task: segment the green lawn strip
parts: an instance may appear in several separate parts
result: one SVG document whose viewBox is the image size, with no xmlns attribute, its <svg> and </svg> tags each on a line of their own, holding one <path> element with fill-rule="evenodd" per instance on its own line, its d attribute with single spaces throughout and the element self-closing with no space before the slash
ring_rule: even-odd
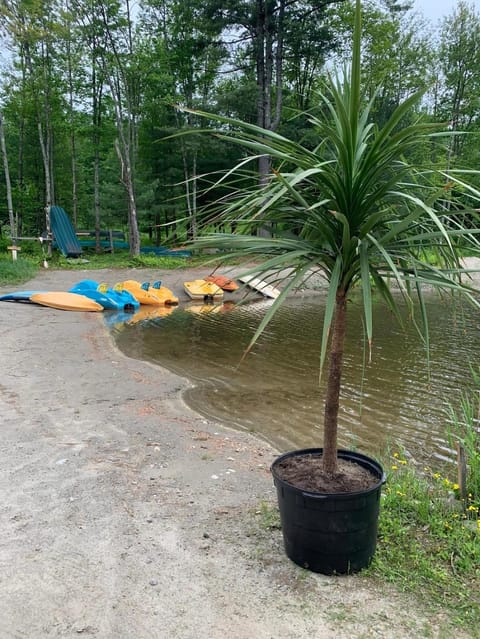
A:
<svg viewBox="0 0 480 639">
<path fill-rule="evenodd" d="M 9 257 L 4 258 L 0 258 L 0 286 L 6 286 L 10 284 L 18 284 L 27 281 L 35 276 L 40 266 L 32 259 L 18 258 L 15 262 Z"/>
<path fill-rule="evenodd" d="M 201 265 L 205 260 L 197 257 L 187 258 L 179 258 L 172 256 L 163 256 L 143 255 L 132 257 L 128 251 L 120 251 L 113 254 L 101 254 L 87 253 L 80 258 L 66 258 L 57 252 L 47 259 L 48 267 L 53 270 L 57 269 L 66 270 L 122 269 L 133 268 L 146 268 L 162 270 L 173 270 L 177 268 L 190 268 Z M 15 262 L 7 255 L 0 257 L 0 285 L 3 286 L 20 284 L 34 277 L 39 270 L 43 268 L 44 255 L 39 254 L 26 257 L 19 257 Z"/>
<path fill-rule="evenodd" d="M 480 596 L 478 587 L 480 574 L 480 526 L 476 499 L 472 495 L 469 504 L 464 505 L 455 498 L 456 484 L 425 468 L 422 473 L 409 467 L 405 460 L 398 456 L 391 463 L 382 499 L 377 551 L 371 566 L 366 573 L 393 583 L 401 590 L 414 593 L 425 605 L 447 610 L 452 622 L 459 626 L 476 628 L 480 620 Z"/>
</svg>

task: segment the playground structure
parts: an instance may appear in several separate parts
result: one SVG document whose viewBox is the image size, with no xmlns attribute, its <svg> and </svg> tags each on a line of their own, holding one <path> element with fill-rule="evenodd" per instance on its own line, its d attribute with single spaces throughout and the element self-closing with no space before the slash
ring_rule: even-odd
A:
<svg viewBox="0 0 480 639">
<path fill-rule="evenodd" d="M 50 206 L 50 222 L 52 233 L 53 242 L 52 246 L 57 246 L 64 256 L 76 258 L 82 254 L 82 247 L 77 237 L 73 226 L 67 214 L 63 208 L 59 206 Z"/>
<path fill-rule="evenodd" d="M 12 254 L 12 259 L 17 260 L 17 254 L 21 249 L 18 245 L 18 240 L 39 240 L 43 247 L 44 242 L 48 247 L 48 254 L 51 254 L 51 248 L 58 248 L 63 255 L 68 258 L 77 258 L 81 256 L 84 248 L 93 248 L 97 246 L 96 231 L 90 230 L 83 230 L 76 232 L 68 215 L 62 207 L 55 205 L 50 207 L 50 222 L 51 232 L 49 236 L 39 237 L 12 237 L 12 246 L 8 247 Z M 100 230 L 99 245 L 104 249 L 112 252 L 116 249 L 128 249 L 129 245 L 122 231 Z M 159 246 L 147 246 L 140 249 L 141 254 L 153 254 L 159 256 L 190 257 L 191 251 L 183 249 L 170 249 Z"/>
<path fill-rule="evenodd" d="M 99 230 L 99 246 L 105 249 L 109 249 L 112 253 L 116 248 L 123 249 L 129 249 L 129 244 L 126 240 L 125 234 L 121 231 L 107 230 Z M 91 248 L 96 247 L 97 243 L 96 238 L 96 230 L 80 230 L 76 232 L 80 245 L 84 248 Z"/>
<path fill-rule="evenodd" d="M 22 249 L 18 246 L 18 241 L 23 240 L 29 240 L 40 241 L 43 250 L 44 243 L 48 247 L 47 254 L 51 255 L 51 248 L 58 247 L 65 257 L 79 257 L 82 253 L 82 248 L 79 243 L 70 220 L 67 214 L 63 208 L 58 206 L 51 206 L 49 211 L 50 215 L 50 221 L 51 233 L 38 237 L 28 237 L 24 236 L 12 237 L 13 245 L 7 248 L 12 251 L 12 259 L 17 260 L 17 252 Z"/>
</svg>

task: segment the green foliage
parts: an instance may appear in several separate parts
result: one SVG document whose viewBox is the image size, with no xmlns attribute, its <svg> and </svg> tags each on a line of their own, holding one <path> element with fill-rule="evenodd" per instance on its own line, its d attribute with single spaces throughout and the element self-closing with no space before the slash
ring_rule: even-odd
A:
<svg viewBox="0 0 480 639">
<path fill-rule="evenodd" d="M 281 34 L 278 0 L 270 3 L 200 1 L 156 0 L 141 3 L 129 35 L 126 5 L 107 1 L 97 6 L 83 0 L 69 6 L 43 2 L 4 3 L 0 12 L 8 54 L 0 88 L 15 211 L 23 236 L 44 232 L 45 180 L 39 136 L 39 124 L 48 143 L 55 200 L 71 215 L 78 228 L 94 225 L 94 157 L 98 153 L 102 227 L 116 228 L 127 224 L 127 204 L 115 146 L 115 104 L 110 94 L 105 69 L 124 77 L 129 87 L 121 106 L 131 126 L 133 163 L 139 225 L 170 223 L 186 215 L 188 201 L 186 174 L 198 177 L 199 207 L 222 195 L 216 190 L 206 191 L 207 175 L 223 170 L 237 161 L 243 151 L 214 137 L 204 144 L 159 141 L 184 126 L 199 126 L 195 116 L 176 113 L 171 105 L 179 103 L 258 123 L 255 54 L 259 52 L 255 13 L 261 5 L 271 13 L 272 56 Z M 445 160 L 448 153 L 457 166 L 476 166 L 480 147 L 478 103 L 478 58 L 474 48 L 478 32 L 478 12 L 461 4 L 443 25 L 437 43 L 418 16 L 398 4 L 363 1 L 362 67 L 366 99 L 375 96 L 370 115 L 377 125 L 386 122 L 398 103 L 422 87 L 430 88 L 422 107 L 434 121 L 452 121 L 456 128 L 467 128 L 473 135 L 454 138 L 450 148 L 434 149 L 426 142 L 410 150 L 423 165 Z M 312 150 L 319 140 L 314 124 L 296 110 L 323 118 L 313 97 L 325 78 L 325 68 L 338 68 L 351 50 L 354 13 L 352 1 L 327 5 L 318 2 L 286 3 L 283 27 L 283 73 L 271 78 L 270 107 L 272 113 L 278 95 L 274 80 L 281 81 L 284 106 L 278 131 Z M 0 180 L 0 222 L 7 219 L 5 184 Z M 120 56 L 113 55 L 108 29 Z M 75 159 L 76 189 L 73 182 L 73 163 Z M 101 10 L 105 9 L 108 21 L 102 19 Z"/>
<path fill-rule="evenodd" d="M 460 1 L 452 15 L 444 19 L 440 34 L 440 42 L 438 52 L 438 66 L 441 71 L 443 81 L 441 85 L 436 107 L 436 114 L 449 122 L 452 129 L 474 134 L 453 137 L 450 141 L 448 152 L 450 165 L 463 165 L 466 161 L 473 166 L 478 159 L 478 144 L 480 129 L 480 107 L 479 103 L 480 83 L 479 53 L 480 49 L 480 12 L 471 4 Z"/>
<path fill-rule="evenodd" d="M 178 268 L 184 268 L 191 263 L 189 258 L 180 258 L 169 256 L 161 256 L 147 255 L 131 256 L 128 250 L 119 250 L 112 254 L 108 253 L 103 253 L 99 255 L 92 253 L 86 253 L 82 258 L 66 258 L 56 251 L 49 262 L 50 268 L 58 268 L 76 270 L 114 269 L 131 268 L 151 268 L 168 270 L 172 270 Z"/>
<path fill-rule="evenodd" d="M 3 286 L 11 284 L 15 284 L 22 283 L 34 277 L 39 268 L 39 263 L 33 260 L 22 258 L 18 258 L 15 262 L 9 257 L 0 257 L 0 285 Z"/>
<path fill-rule="evenodd" d="M 273 508 L 269 503 L 265 501 L 261 501 L 255 511 L 255 515 L 259 517 L 261 527 L 266 530 L 281 530 L 281 525 L 280 514 L 278 508 Z"/>
<path fill-rule="evenodd" d="M 480 506 L 480 371 L 472 370 L 473 389 L 463 394 L 459 408 L 450 407 L 450 421 L 448 429 L 448 439 L 450 447 L 455 449 L 457 443 L 461 445 L 465 452 L 467 467 L 466 485 L 467 501 L 466 508 L 472 513 L 479 512 Z"/>
<path fill-rule="evenodd" d="M 413 19 L 407 2 L 395 9 L 387 7 L 387 3 L 370 2 L 366 1 L 362 3 L 363 16 L 362 65 L 364 92 L 368 99 L 373 99 L 372 113 L 380 126 L 385 123 L 399 104 L 412 95 L 428 88 L 432 80 L 434 50 L 426 25 L 418 16 Z M 338 58 L 344 62 L 349 59 L 351 52 L 351 43 L 354 26 L 355 8 L 353 2 L 342 2 L 339 6 L 335 6 L 332 17 L 337 30 L 338 43 L 337 52 Z"/>
<path fill-rule="evenodd" d="M 35 240 L 24 240 L 19 243 L 19 247 L 21 251 L 21 257 L 25 258 L 26 257 L 39 258 L 42 254 L 41 248 L 39 242 Z M 7 247 L 12 245 L 12 240 L 9 238 L 0 238 L 0 254 L 4 253 L 10 255 L 10 252 Z"/>
<path fill-rule="evenodd" d="M 455 500 L 454 493 L 456 485 L 449 479 L 427 468 L 421 475 L 400 453 L 394 453 L 385 463 L 389 468 L 386 486 L 384 490 L 379 523 L 379 539 L 372 565 L 364 574 L 371 575 L 390 581 L 400 589 L 414 593 L 427 605 L 445 610 L 457 625 L 476 628 L 480 622 L 480 600 L 478 588 L 478 580 L 480 576 L 480 523 L 477 510 L 473 518 L 464 512 L 460 503 Z"/>
<path fill-rule="evenodd" d="M 220 125 L 216 136 L 237 145 L 249 155 L 221 178 L 218 183 L 230 185 L 230 194 L 206 214 L 203 232 L 195 243 L 197 248 L 215 248 L 225 251 L 226 258 L 254 260 L 267 255 L 265 260 L 248 269 L 248 273 L 286 283 L 283 290 L 261 321 L 247 350 L 255 343 L 291 291 L 302 285 L 316 271 L 320 271 L 328 283 L 321 345 L 320 370 L 330 352 L 325 407 L 323 468 L 329 473 L 336 472 L 337 428 L 348 293 L 355 285 L 361 289 L 365 330 L 369 345 L 373 338 L 372 284 L 398 321 L 402 321 L 398 302 L 391 292 L 392 282 L 397 286 L 404 303 L 413 316 L 415 297 L 419 302 L 421 324 L 427 352 L 429 347 L 428 320 L 424 300 L 425 286 L 463 293 L 472 304 L 480 307 L 479 301 L 461 278 L 460 247 L 480 256 L 479 191 L 467 183 L 464 173 L 436 169 L 419 162 L 416 153 L 418 147 L 450 135 L 426 121 L 417 111 L 421 95 L 412 95 L 397 105 L 382 127 L 375 125 L 374 104 L 381 87 L 371 96 L 362 83 L 361 60 L 361 3 L 357 0 L 351 66 L 341 74 L 326 81 L 318 97 L 320 117 L 310 111 L 304 115 L 318 134 L 319 143 L 313 148 L 262 127 L 230 118 L 200 112 Z M 272 171 L 257 184 L 242 186 L 248 163 L 271 157 Z M 217 233 L 210 232 L 214 223 L 221 230 Z"/>
<path fill-rule="evenodd" d="M 234 233 L 206 234 L 198 239 L 197 247 L 215 247 L 229 251 L 230 256 L 254 259 L 261 254 L 270 257 L 255 269 L 261 275 L 289 268 L 295 274 L 256 332 L 253 341 L 258 337 L 288 293 L 308 277 L 313 269 L 322 270 L 330 283 L 322 345 L 322 364 L 325 358 L 337 290 L 347 292 L 358 283 L 362 289 L 367 337 L 372 340 L 371 281 L 395 315 L 399 318 L 398 307 L 389 289 L 391 279 L 397 284 L 406 304 L 413 310 L 412 297 L 419 296 L 422 308 L 422 285 L 461 291 L 476 304 L 467 287 L 459 282 L 460 267 L 458 252 L 460 246 L 480 255 L 477 205 L 480 200 L 480 192 L 466 185 L 462 173 L 447 174 L 452 184 L 459 185 L 456 194 L 444 186 L 447 173 L 407 160 L 423 144 L 434 145 L 439 135 L 438 128 L 423 119 L 415 110 L 421 95 L 412 96 L 398 106 L 382 128 L 375 127 L 372 111 L 375 100 L 368 102 L 361 88 L 360 50 L 361 40 L 357 23 L 351 70 L 327 82 L 318 98 L 324 117 L 306 114 L 320 141 L 313 150 L 296 141 L 239 120 L 203 113 L 204 117 L 216 120 L 222 126 L 216 136 L 238 145 L 251 154 L 250 161 L 256 161 L 261 154 L 271 156 L 274 166 L 269 180 L 262 189 L 255 185 L 239 189 L 239 181 L 246 173 L 247 157 L 218 182 L 230 187 L 230 195 L 219 203 L 205 220 L 206 229 L 213 224 L 237 229 Z M 425 339 L 429 329 L 423 315 Z"/>
</svg>

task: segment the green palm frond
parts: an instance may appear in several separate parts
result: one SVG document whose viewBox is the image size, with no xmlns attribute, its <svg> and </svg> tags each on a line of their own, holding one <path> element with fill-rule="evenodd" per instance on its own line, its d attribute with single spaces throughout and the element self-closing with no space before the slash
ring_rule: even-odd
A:
<svg viewBox="0 0 480 639">
<path fill-rule="evenodd" d="M 225 251 L 225 258 L 263 258 L 254 268 L 261 275 L 290 268 L 295 275 L 295 287 L 315 269 L 324 273 L 329 286 L 322 342 L 322 364 L 325 357 L 336 292 L 339 286 L 347 293 L 356 283 L 361 287 L 367 339 L 372 340 L 372 286 L 378 291 L 397 318 L 402 317 L 390 288 L 393 281 L 400 292 L 402 300 L 413 308 L 413 297 L 419 298 L 424 334 L 428 336 L 427 318 L 422 305 L 422 286 L 464 292 L 472 303 L 478 304 L 477 299 L 460 279 L 463 270 L 458 257 L 459 248 L 480 256 L 480 217 L 477 211 L 480 193 L 469 181 L 472 176 L 479 177 L 479 172 L 436 171 L 433 167 L 413 166 L 409 159 L 420 145 L 451 133 L 424 121 L 414 110 L 422 94 L 411 96 L 397 107 L 386 124 L 380 129 L 372 122 L 371 111 L 374 98 L 364 100 L 361 90 L 360 54 L 360 4 L 357 0 L 356 22 L 351 68 L 338 78 L 328 80 L 318 96 L 323 118 L 304 114 L 318 134 L 320 142 L 313 150 L 276 132 L 224 116 L 194 112 L 218 123 L 218 137 L 242 147 L 249 154 L 219 180 L 223 187 L 231 183 L 231 193 L 205 217 L 205 227 L 195 245 L 200 248 L 216 247 Z M 265 155 L 272 159 L 272 171 L 261 187 L 251 182 L 251 187 L 236 189 L 234 179 L 245 170 L 247 164 Z M 215 232 L 215 225 L 235 222 L 235 233 L 223 234 Z M 457 206 L 454 195 L 444 186 L 447 180 L 456 185 L 460 200 Z M 257 332 L 257 338 L 279 306 L 275 304 Z M 272 229 L 272 237 L 265 237 L 261 231 L 266 227 Z"/>
</svg>

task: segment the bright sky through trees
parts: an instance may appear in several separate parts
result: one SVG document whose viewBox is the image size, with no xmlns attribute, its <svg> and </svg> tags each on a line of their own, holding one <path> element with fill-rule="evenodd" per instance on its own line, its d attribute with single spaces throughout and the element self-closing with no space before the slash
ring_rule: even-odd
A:
<svg viewBox="0 0 480 639">
<path fill-rule="evenodd" d="M 426 19 L 435 25 L 438 20 L 450 14 L 457 4 L 459 0 L 415 0 L 415 8 L 423 13 Z"/>
</svg>

